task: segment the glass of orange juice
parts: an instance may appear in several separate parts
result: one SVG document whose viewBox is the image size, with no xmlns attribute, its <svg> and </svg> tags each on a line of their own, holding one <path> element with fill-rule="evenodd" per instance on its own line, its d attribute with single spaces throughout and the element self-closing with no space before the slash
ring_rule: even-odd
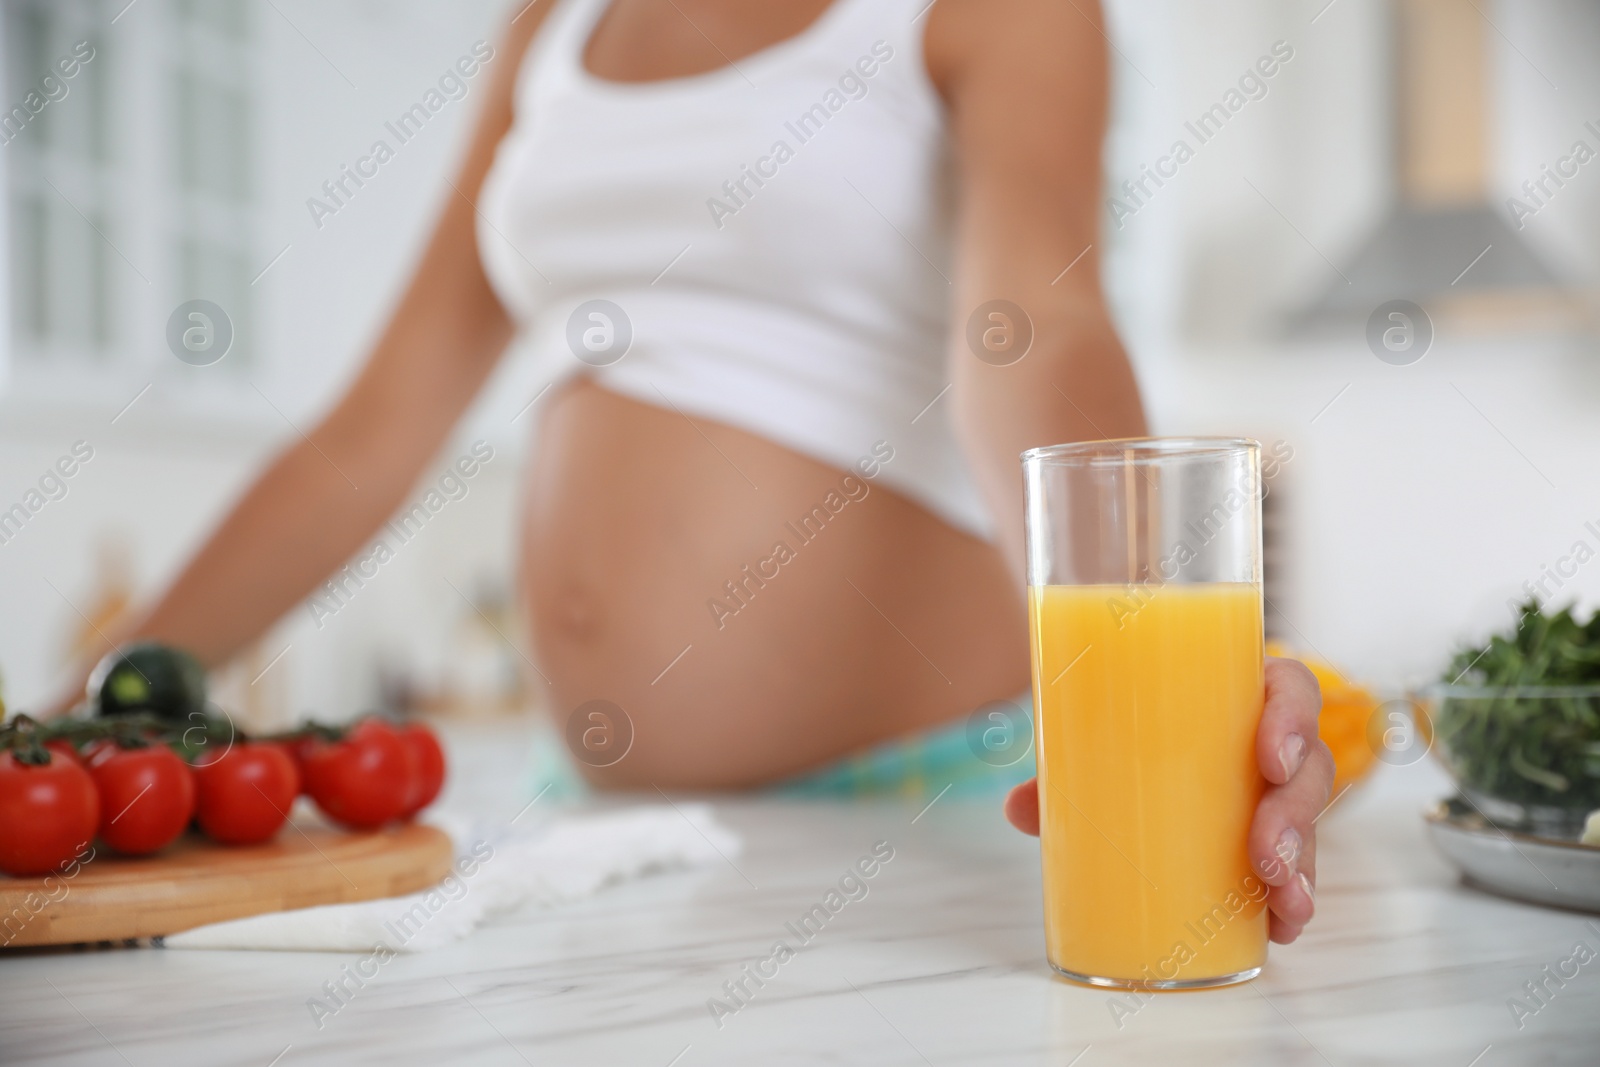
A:
<svg viewBox="0 0 1600 1067">
<path fill-rule="evenodd" d="M 1244 982 L 1260 973 L 1268 943 L 1267 888 L 1247 859 L 1247 834 L 1265 783 L 1256 765 L 1255 740 L 1264 700 L 1259 444 L 1243 438 L 1107 440 L 1034 449 L 1024 453 L 1030 625 L 1047 956 L 1052 967 L 1065 977 L 1094 985 L 1146 989 L 1196 988 Z"/>
</svg>

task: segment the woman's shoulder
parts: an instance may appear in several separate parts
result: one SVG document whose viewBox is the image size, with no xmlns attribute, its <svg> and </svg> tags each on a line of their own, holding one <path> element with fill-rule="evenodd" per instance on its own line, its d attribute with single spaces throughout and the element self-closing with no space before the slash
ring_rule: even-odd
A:
<svg viewBox="0 0 1600 1067">
<path fill-rule="evenodd" d="M 1101 4 L 1093 0 L 1075 0 L 1066 4 L 1056 0 L 935 0 L 926 10 L 922 49 L 930 78 L 947 100 L 953 100 L 975 77 L 990 86 L 996 82 L 1027 82 L 1059 88 L 1062 80 L 1098 87 L 1105 72 L 1099 62 L 1082 62 L 1086 57 L 1097 57 L 1108 44 Z"/>
</svg>

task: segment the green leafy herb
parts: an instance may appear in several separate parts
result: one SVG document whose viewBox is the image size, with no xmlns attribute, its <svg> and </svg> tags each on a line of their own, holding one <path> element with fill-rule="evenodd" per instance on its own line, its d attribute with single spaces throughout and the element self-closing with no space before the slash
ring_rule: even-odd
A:
<svg viewBox="0 0 1600 1067">
<path fill-rule="evenodd" d="M 1436 735 L 1450 764 L 1464 787 L 1519 804 L 1591 809 L 1600 808 L 1600 610 L 1581 624 L 1568 609 L 1547 615 L 1531 600 L 1520 607 L 1517 626 L 1478 647 L 1464 649 L 1455 656 L 1442 680 L 1447 684 L 1435 714 Z M 1543 693 L 1529 691 L 1530 687 L 1556 690 Z"/>
</svg>

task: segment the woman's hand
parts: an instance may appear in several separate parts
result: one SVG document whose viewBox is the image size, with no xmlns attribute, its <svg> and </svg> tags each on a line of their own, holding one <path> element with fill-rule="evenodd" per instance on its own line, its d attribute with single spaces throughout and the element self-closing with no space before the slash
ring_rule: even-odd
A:
<svg viewBox="0 0 1600 1067">
<path fill-rule="evenodd" d="M 1268 784 L 1257 809 L 1249 837 L 1249 853 L 1258 873 L 1269 886 L 1270 939 L 1283 944 L 1294 942 L 1314 913 L 1315 859 L 1315 821 L 1329 801 L 1335 773 L 1331 752 L 1318 736 L 1317 723 L 1321 705 L 1319 684 L 1307 668 L 1295 660 L 1268 658 L 1266 662 L 1266 700 L 1257 736 L 1257 762 Z M 1019 830 L 1036 836 L 1039 832 L 1037 779 L 1033 779 L 1013 789 L 1005 803 L 1005 816 Z"/>
</svg>

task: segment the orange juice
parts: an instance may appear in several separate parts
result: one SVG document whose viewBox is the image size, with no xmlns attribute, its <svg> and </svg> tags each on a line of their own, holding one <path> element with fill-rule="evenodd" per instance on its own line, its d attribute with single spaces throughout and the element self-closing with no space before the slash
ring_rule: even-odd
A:
<svg viewBox="0 0 1600 1067">
<path fill-rule="evenodd" d="M 1029 589 L 1047 953 L 1052 965 L 1072 978 L 1151 988 L 1210 984 L 1249 976 L 1264 963 L 1267 941 L 1266 888 L 1247 859 L 1247 835 L 1264 783 L 1256 765 L 1255 738 L 1263 704 L 1262 592 L 1256 584 L 1210 584 L 1038 586 Z"/>
</svg>

